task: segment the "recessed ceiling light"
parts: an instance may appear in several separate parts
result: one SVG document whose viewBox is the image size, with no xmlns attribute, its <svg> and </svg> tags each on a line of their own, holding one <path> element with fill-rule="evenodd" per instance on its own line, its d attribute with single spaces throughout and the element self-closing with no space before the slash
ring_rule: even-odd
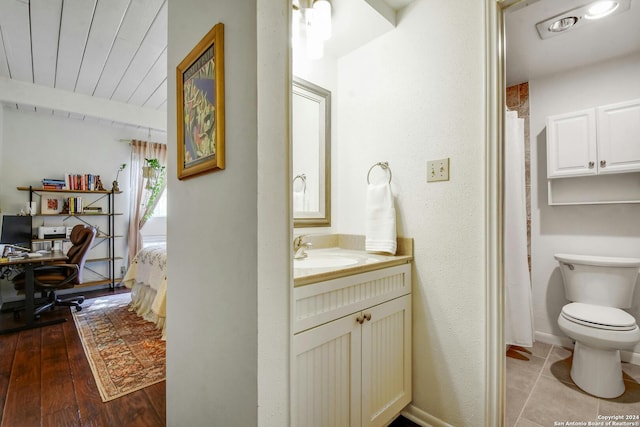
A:
<svg viewBox="0 0 640 427">
<path fill-rule="evenodd" d="M 549 26 L 548 30 L 552 32 L 560 32 L 565 31 L 569 29 L 575 25 L 578 21 L 577 17 L 572 16 L 568 17 L 562 18 L 554 22 Z"/>
<path fill-rule="evenodd" d="M 599 19 L 607 16 L 614 12 L 618 8 L 619 4 L 617 1 L 599 1 L 589 6 L 587 13 L 583 16 L 587 19 Z"/>
<path fill-rule="evenodd" d="M 569 30 L 581 27 L 597 19 L 622 13 L 630 9 L 630 0 L 601 0 L 597 1 L 593 1 L 589 4 L 572 9 L 548 18 L 536 24 L 536 28 L 541 39 L 545 39 L 565 33 Z"/>
</svg>

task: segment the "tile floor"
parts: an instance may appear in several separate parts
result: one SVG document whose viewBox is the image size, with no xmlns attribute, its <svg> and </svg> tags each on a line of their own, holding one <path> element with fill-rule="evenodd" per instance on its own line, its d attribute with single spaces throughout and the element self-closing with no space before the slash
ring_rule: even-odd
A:
<svg viewBox="0 0 640 427">
<path fill-rule="evenodd" d="M 603 425 L 640 426 L 640 419 L 630 420 L 621 419 L 608 425 L 599 415 L 640 416 L 640 366 L 623 363 L 623 368 L 626 391 L 622 396 L 614 399 L 604 399 L 595 397 L 584 392 L 577 388 L 570 378 L 572 351 L 564 348 L 538 342 L 526 351 L 509 350 L 506 360 L 506 386 L 505 427 L 555 427 L 575 425 L 584 426 Z M 595 424 L 599 421 L 604 423 Z"/>
</svg>

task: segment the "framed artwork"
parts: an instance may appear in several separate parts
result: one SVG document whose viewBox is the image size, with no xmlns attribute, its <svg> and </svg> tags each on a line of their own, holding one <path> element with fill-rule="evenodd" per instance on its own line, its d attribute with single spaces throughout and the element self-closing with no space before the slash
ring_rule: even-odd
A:
<svg viewBox="0 0 640 427">
<path fill-rule="evenodd" d="M 225 168 L 224 94 L 224 25 L 218 22 L 177 66 L 177 135 L 178 179 L 184 179 Z"/>
<path fill-rule="evenodd" d="M 63 199 L 47 196 L 42 196 L 41 204 L 41 208 L 42 214 L 58 214 L 62 212 L 63 204 Z"/>
</svg>

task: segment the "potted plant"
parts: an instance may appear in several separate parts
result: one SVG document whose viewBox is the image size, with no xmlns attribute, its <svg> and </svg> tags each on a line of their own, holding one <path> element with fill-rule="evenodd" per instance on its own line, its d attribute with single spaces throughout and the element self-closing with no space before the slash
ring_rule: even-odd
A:
<svg viewBox="0 0 640 427">
<path fill-rule="evenodd" d="M 145 158 L 145 166 L 143 166 L 143 178 L 147 180 L 145 187 L 145 189 L 149 191 L 149 194 L 146 205 L 151 206 L 155 206 L 156 200 L 160 197 L 161 192 L 165 185 L 166 179 L 166 167 L 160 164 L 160 162 L 155 158 L 151 159 Z M 145 217 L 151 216 L 152 212 L 148 212 Z"/>
<path fill-rule="evenodd" d="M 118 181 L 119 173 L 126 168 L 126 163 L 122 163 L 124 164 L 121 164 L 117 172 L 115 180 L 112 183 L 112 190 L 113 192 L 117 192 L 121 190 L 119 190 L 119 185 Z"/>
</svg>

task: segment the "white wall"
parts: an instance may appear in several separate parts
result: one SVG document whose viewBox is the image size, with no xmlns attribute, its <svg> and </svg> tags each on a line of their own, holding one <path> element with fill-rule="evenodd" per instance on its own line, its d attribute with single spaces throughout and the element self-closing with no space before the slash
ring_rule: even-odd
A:
<svg viewBox="0 0 640 427">
<path fill-rule="evenodd" d="M 484 416 L 485 322 L 483 253 L 484 249 L 484 75 L 483 3 L 475 1 L 438 2 L 418 0 L 399 14 L 397 28 L 338 60 L 338 142 L 333 146 L 339 156 L 333 167 L 338 169 L 339 200 L 333 206 L 340 232 L 365 234 L 365 194 L 369 167 L 379 161 L 388 161 L 393 174 L 392 188 L 396 196 L 399 235 L 414 238 L 415 250 L 413 296 L 413 406 L 428 415 L 457 426 L 479 425 Z M 451 157 L 451 179 L 447 182 L 426 184 L 426 161 Z"/>
<path fill-rule="evenodd" d="M 110 189 L 120 164 L 125 163 L 130 164 L 130 145 L 119 140 L 132 138 L 147 139 L 147 131 L 139 130 L 128 127 L 116 127 L 93 120 L 84 121 L 53 115 L 18 111 L 14 109 L 3 108 L 4 120 L 1 137 L 3 142 L 0 146 L 0 205 L 3 214 L 16 214 L 23 208 L 29 197 L 29 192 L 15 190 L 19 186 L 32 186 L 40 187 L 42 178 L 64 178 L 64 173 L 91 173 L 100 175 L 105 188 Z M 125 169 L 119 176 L 119 184 L 123 193 L 115 196 L 116 211 L 125 215 L 115 216 L 115 226 L 119 235 L 127 236 L 129 204 L 129 169 Z M 4 283 L 2 287 L 2 300 L 8 301 L 16 298 L 15 292 L 10 284 Z M 126 254 L 127 238 L 116 239 L 116 255 Z M 34 226 L 42 225 L 43 218 L 37 218 L 33 221 Z M 123 261 L 116 261 L 116 272 L 118 275 Z"/>
<path fill-rule="evenodd" d="M 168 85 L 168 118 L 176 115 L 175 68 L 215 23 L 222 22 L 225 26 L 225 96 L 226 166 L 224 170 L 181 181 L 176 179 L 176 165 L 170 162 L 168 169 L 168 220 L 167 377 L 167 425 L 192 425 L 285 426 L 288 419 L 288 335 L 289 291 L 291 284 L 290 247 L 290 188 L 287 127 L 290 84 L 287 33 L 289 3 L 284 0 L 229 1 L 221 0 L 185 0 L 169 4 Z M 168 140 L 176 141 L 176 123 L 169 119 Z M 176 144 L 169 144 L 169 158 L 176 159 Z"/>
<path fill-rule="evenodd" d="M 532 262 L 532 281 L 535 329 L 539 339 L 552 339 L 564 336 L 556 324 L 562 306 L 566 303 L 562 280 L 557 263 L 552 256 L 556 253 L 570 253 L 612 256 L 640 257 L 640 204 L 613 205 L 547 206 L 546 154 L 546 135 L 545 124 L 546 116 L 579 110 L 636 98 L 640 98 L 640 53 L 622 58 L 529 82 L 531 137 L 532 228 L 531 232 Z M 640 320 L 640 291 L 636 290 L 631 314 Z M 636 346 L 635 353 L 640 353 L 640 346 Z"/>
</svg>

